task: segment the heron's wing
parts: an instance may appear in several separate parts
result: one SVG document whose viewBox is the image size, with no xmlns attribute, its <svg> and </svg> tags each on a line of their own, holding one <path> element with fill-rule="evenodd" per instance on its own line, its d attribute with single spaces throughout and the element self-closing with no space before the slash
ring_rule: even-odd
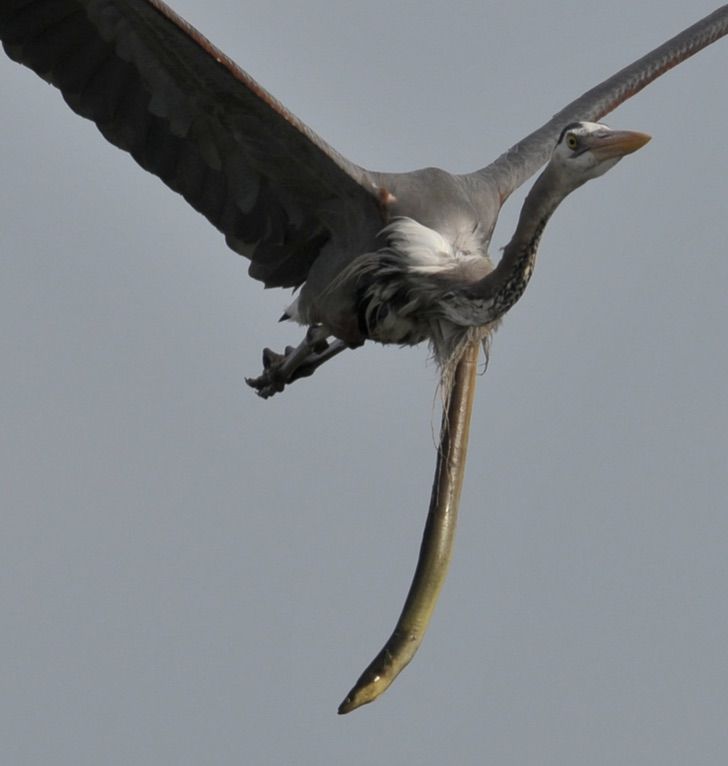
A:
<svg viewBox="0 0 728 766">
<path fill-rule="evenodd" d="M 223 233 L 232 249 L 251 258 L 250 274 L 270 286 L 301 285 L 322 246 L 356 209 L 358 219 L 380 218 L 376 189 L 368 173 L 338 154 L 179 16 L 158 0 L 3 0 L 0 10 L 0 35 L 7 54 L 59 88 L 73 111 L 94 121 L 104 136 L 179 193 Z"/>
<path fill-rule="evenodd" d="M 571 122 L 580 120 L 597 121 L 668 70 L 728 33 L 728 5 L 725 5 L 587 92 L 564 108 L 541 127 L 517 143 L 488 166 L 472 174 L 471 178 L 497 188 L 502 202 L 548 160 L 562 128 Z"/>
</svg>

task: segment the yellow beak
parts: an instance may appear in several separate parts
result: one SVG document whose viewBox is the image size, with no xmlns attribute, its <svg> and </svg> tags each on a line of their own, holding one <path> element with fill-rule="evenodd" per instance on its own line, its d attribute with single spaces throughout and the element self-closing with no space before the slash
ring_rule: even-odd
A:
<svg viewBox="0 0 728 766">
<path fill-rule="evenodd" d="M 636 151 L 646 144 L 652 137 L 648 134 L 636 131 L 618 130 L 611 130 L 607 133 L 593 136 L 593 144 L 591 148 L 594 155 L 600 159 L 607 159 L 617 157 L 622 157 Z"/>
</svg>

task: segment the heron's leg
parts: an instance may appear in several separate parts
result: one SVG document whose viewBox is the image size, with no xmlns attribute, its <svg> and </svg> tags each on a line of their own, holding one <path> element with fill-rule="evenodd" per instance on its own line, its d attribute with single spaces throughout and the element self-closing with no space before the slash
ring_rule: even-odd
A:
<svg viewBox="0 0 728 766">
<path fill-rule="evenodd" d="M 281 391 L 288 384 L 299 378 L 310 376 L 321 364 L 350 346 L 338 338 L 330 342 L 325 328 L 321 326 L 312 326 L 308 330 L 304 339 L 297 347 L 286 347 L 284 354 L 278 354 L 267 348 L 263 350 L 263 359 L 264 371 L 258 378 L 246 378 L 247 384 L 256 389 L 260 397 L 267 398 Z"/>
</svg>

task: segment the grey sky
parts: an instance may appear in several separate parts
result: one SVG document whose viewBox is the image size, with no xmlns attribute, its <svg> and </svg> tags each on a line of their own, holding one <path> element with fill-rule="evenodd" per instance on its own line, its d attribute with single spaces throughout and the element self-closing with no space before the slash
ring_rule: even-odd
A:
<svg viewBox="0 0 728 766">
<path fill-rule="evenodd" d="M 243 376 L 259 373 L 261 348 L 298 341 L 300 329 L 275 323 L 289 295 L 260 289 L 209 223 L 67 108 L 58 94 L 29 72 L 0 57 L 3 130 L 0 194 L 1 521 L 0 762 L 8 764 L 98 765 L 456 763 L 505 765 L 722 764 L 728 749 L 728 471 L 727 260 L 726 41 L 721 41 L 665 77 L 606 119 L 610 124 L 652 133 L 650 145 L 568 199 L 547 228 L 534 280 L 495 338 L 490 368 L 480 380 L 454 564 L 426 640 L 414 662 L 380 701 L 341 719 L 335 708 L 395 623 L 414 567 L 434 467 L 435 371 L 424 347 L 406 351 L 371 346 L 342 356 L 274 400 L 262 402 L 243 386 Z M 331 2 L 176 0 L 173 6 L 341 152 L 371 169 L 403 170 L 432 164 L 463 171 L 483 165 L 575 96 L 713 9 L 712 2 L 647 2 Z M 522 195 L 507 205 L 494 239 L 494 257 L 513 227 Z"/>
</svg>

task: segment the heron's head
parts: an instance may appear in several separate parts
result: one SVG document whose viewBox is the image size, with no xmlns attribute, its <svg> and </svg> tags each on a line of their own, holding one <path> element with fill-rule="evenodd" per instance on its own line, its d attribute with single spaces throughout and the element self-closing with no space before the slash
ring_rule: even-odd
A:
<svg viewBox="0 0 728 766">
<path fill-rule="evenodd" d="M 573 190 L 588 180 L 598 177 L 614 166 L 623 157 L 637 150 L 646 144 L 651 138 L 648 134 L 635 131 L 614 130 L 603 124 L 583 121 L 569 124 L 563 129 L 553 153 L 550 163 L 563 179 L 564 184 Z"/>
</svg>

